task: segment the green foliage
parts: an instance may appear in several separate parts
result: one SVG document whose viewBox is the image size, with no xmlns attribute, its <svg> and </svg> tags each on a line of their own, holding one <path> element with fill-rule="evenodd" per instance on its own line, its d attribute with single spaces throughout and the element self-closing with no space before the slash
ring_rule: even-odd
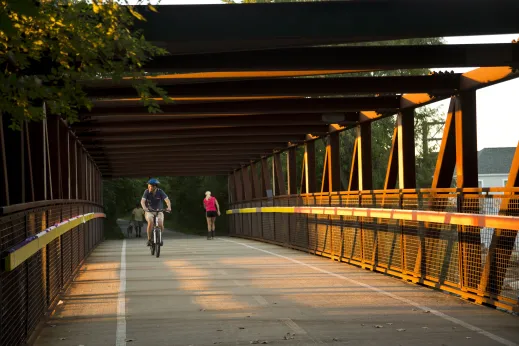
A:
<svg viewBox="0 0 519 346">
<path fill-rule="evenodd" d="M 19 129 L 24 120 L 38 121 L 44 117 L 43 103 L 47 106 L 47 111 L 61 116 L 72 123 L 78 120 L 78 114 L 81 109 L 90 109 L 92 105 L 81 87 L 86 80 L 109 78 L 116 80 L 123 78 L 133 79 L 137 94 L 152 113 L 159 111 L 157 103 L 150 98 L 153 93 L 157 94 L 167 102 L 171 101 L 163 90 L 144 78 L 143 64 L 153 56 L 165 55 L 166 51 L 158 48 L 147 42 L 141 32 L 129 30 L 136 19 L 144 21 L 144 17 L 125 1 L 109 0 L 84 1 L 80 0 L 51 0 L 43 1 L 21 0 L 0 0 L 0 66 L 3 72 L 0 76 L 0 109 L 11 116 L 11 128 Z M 149 4 L 150 10 L 157 10 Z"/>
<path fill-rule="evenodd" d="M 227 234 L 227 217 L 224 213 L 228 206 L 227 177 L 218 176 L 214 177 L 157 177 L 161 183 L 160 188 L 164 190 L 172 202 L 172 213 L 165 216 L 165 222 L 166 226 L 181 232 L 205 234 L 207 230 L 206 226 L 205 211 L 203 205 L 203 199 L 207 190 L 211 191 L 213 196 L 217 198 L 222 214 L 217 220 L 217 230 L 219 234 Z M 108 219 L 113 220 L 128 216 L 131 211 L 140 200 L 147 186 L 146 179 L 132 179 L 121 178 L 110 180 L 104 180 L 103 185 L 105 211 Z"/>
</svg>

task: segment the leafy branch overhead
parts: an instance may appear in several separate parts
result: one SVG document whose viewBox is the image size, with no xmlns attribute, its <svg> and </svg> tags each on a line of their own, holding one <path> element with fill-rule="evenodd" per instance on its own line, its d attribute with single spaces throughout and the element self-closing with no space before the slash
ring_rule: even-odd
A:
<svg viewBox="0 0 519 346">
<path fill-rule="evenodd" d="M 19 130 L 24 120 L 40 121 L 44 114 L 42 106 L 45 102 L 48 111 L 60 115 L 70 123 L 77 121 L 80 110 L 91 109 L 92 104 L 82 89 L 82 83 L 87 80 L 111 78 L 115 81 L 125 78 L 132 79 L 136 92 L 150 112 L 159 112 L 159 107 L 153 98 L 159 96 L 166 102 L 170 101 L 165 92 L 145 77 L 143 65 L 154 56 L 167 55 L 166 51 L 147 42 L 141 32 L 130 30 L 135 20 L 146 19 L 124 0 L 95 0 L 91 1 L 77 0 L 49 0 L 45 1 L 19 0 L 0 0 L 0 67 L 3 72 L 0 76 L 0 110 L 11 117 L 11 128 Z M 152 5 L 148 4 L 149 11 L 157 11 Z"/>
</svg>

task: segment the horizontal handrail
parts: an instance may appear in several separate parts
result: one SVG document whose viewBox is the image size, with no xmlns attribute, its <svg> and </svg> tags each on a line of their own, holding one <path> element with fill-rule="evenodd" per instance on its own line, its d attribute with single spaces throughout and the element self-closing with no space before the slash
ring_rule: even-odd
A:
<svg viewBox="0 0 519 346">
<path fill-rule="evenodd" d="M 105 217 L 107 216 L 103 213 L 86 213 L 88 214 L 79 215 L 51 226 L 37 234 L 26 239 L 22 242 L 7 250 L 7 255 L 2 258 L 2 269 L 6 271 L 11 271 L 21 264 L 52 241 L 62 235 L 68 232 L 83 223 L 85 223 L 96 218 Z"/>
<path fill-rule="evenodd" d="M 11 205 L 9 206 L 4 206 L 0 207 L 0 216 L 28 210 L 33 209 L 41 208 L 54 205 L 73 204 L 84 204 L 93 205 L 101 207 L 103 206 L 93 201 L 86 200 L 70 199 L 55 199 L 53 200 L 44 200 L 25 203 Z"/>
<path fill-rule="evenodd" d="M 259 207 L 253 208 L 230 209 L 225 212 L 229 215 L 233 214 L 254 213 L 289 213 L 342 216 L 357 217 L 367 217 L 372 218 L 427 222 L 440 223 L 454 225 L 499 228 L 511 230 L 519 230 L 519 217 L 513 216 L 491 215 L 484 215 L 453 212 L 445 212 L 414 210 L 398 209 L 337 207 Z"/>
</svg>

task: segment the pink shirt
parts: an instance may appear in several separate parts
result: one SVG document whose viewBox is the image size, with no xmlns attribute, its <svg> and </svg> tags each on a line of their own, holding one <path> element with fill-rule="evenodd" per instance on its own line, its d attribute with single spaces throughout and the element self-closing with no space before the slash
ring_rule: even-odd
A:
<svg viewBox="0 0 519 346">
<path fill-rule="evenodd" d="M 216 211 L 216 198 L 214 197 L 210 197 L 208 201 L 205 197 L 203 201 L 206 211 Z"/>
</svg>

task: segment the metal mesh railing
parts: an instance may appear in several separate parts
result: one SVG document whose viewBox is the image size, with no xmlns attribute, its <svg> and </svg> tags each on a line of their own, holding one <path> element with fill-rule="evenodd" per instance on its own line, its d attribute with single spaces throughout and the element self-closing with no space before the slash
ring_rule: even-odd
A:
<svg viewBox="0 0 519 346">
<path fill-rule="evenodd" d="M 418 282 L 456 292 L 467 298 L 513 310 L 519 310 L 519 239 L 517 230 L 511 230 L 420 221 L 331 215 L 271 213 L 230 214 L 232 227 L 231 234 L 274 242 L 282 245 L 305 249 L 310 252 L 334 258 L 368 268 L 385 272 Z M 354 207 L 466 213 L 466 214 L 519 216 L 519 188 L 487 188 L 481 189 L 394 190 L 361 192 L 356 191 L 327 194 L 310 194 L 298 196 L 279 196 L 234 204 L 231 209 L 266 206 L 301 206 Z M 247 224 L 247 234 L 243 233 L 243 224 Z"/>
<path fill-rule="evenodd" d="M 55 302 L 59 295 L 70 281 L 82 261 L 92 250 L 102 238 L 102 221 L 94 219 L 73 229 L 52 241 L 12 271 L 0 270 L 0 345 L 17 345 L 25 343 L 40 321 Z M 6 215 L 0 217 L 0 252 L 2 259 L 7 250 L 54 224 L 81 214 L 95 212 L 102 212 L 102 207 L 88 202 L 77 201 L 65 204 L 53 205 L 50 200 L 47 206 Z"/>
</svg>

